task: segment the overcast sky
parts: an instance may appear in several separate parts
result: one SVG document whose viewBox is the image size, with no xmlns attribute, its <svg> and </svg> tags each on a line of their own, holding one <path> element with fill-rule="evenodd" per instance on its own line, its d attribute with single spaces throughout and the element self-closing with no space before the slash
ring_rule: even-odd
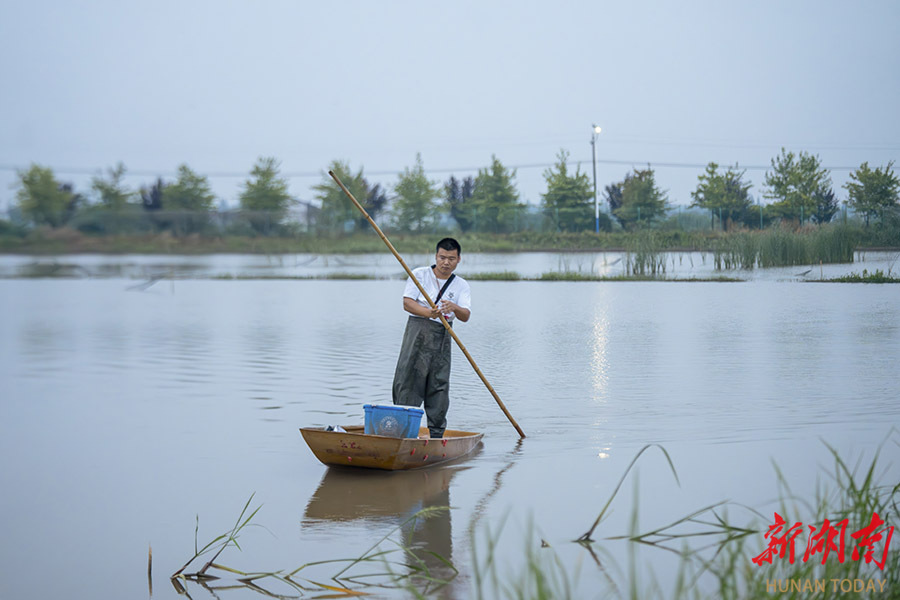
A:
<svg viewBox="0 0 900 600">
<path fill-rule="evenodd" d="M 546 188 L 542 174 L 563 147 L 591 175 L 591 123 L 604 128 L 597 141 L 598 188 L 621 179 L 633 167 L 653 166 L 673 205 L 687 205 L 703 165 L 710 161 L 747 167 L 754 197 L 762 191 L 765 168 L 781 148 L 818 154 L 839 188 L 863 160 L 874 166 L 900 159 L 900 4 L 897 0 L 844 2 L 779 0 L 683 2 L 600 1 L 510 2 L 304 1 L 141 1 L 12 0 L 0 3 L 0 210 L 14 202 L 16 171 L 36 163 L 54 168 L 59 179 L 88 192 L 91 175 L 123 161 L 131 187 L 152 182 L 156 175 L 171 178 L 181 162 L 207 175 L 218 197 L 235 205 L 244 179 L 258 156 L 276 156 L 295 196 L 308 201 L 332 159 L 344 159 L 374 182 L 393 184 L 419 151 L 433 180 L 473 174 L 495 155 L 507 166 L 516 168 L 521 199 L 537 204 Z"/>
</svg>

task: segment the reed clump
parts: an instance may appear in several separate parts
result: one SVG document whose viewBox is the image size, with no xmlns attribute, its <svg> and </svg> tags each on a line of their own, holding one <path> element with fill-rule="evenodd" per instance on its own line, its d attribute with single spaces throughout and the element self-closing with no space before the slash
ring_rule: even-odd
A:
<svg viewBox="0 0 900 600">
<path fill-rule="evenodd" d="M 728 270 L 739 269 L 750 270 L 755 267 L 759 259 L 760 245 L 759 235 L 746 232 L 741 232 L 717 239 L 713 243 L 713 257 L 716 270 Z"/>
<path fill-rule="evenodd" d="M 804 265 L 854 262 L 854 250 L 858 241 L 858 233 L 854 228 L 841 224 L 813 227 L 795 231 L 786 228 L 776 227 L 757 232 L 737 232 L 711 241 L 714 258 L 715 269 L 719 270 L 765 268 Z"/>
<path fill-rule="evenodd" d="M 660 276 L 666 273 L 667 249 L 664 237 L 655 231 L 642 231 L 635 234 L 629 238 L 626 244 L 626 269 L 629 274 L 637 276 Z"/>
<path fill-rule="evenodd" d="M 844 263 L 853 262 L 855 249 L 859 243 L 859 234 L 857 230 L 842 223 L 830 226 L 817 228 L 809 234 L 813 262 L 830 263 Z"/>
</svg>

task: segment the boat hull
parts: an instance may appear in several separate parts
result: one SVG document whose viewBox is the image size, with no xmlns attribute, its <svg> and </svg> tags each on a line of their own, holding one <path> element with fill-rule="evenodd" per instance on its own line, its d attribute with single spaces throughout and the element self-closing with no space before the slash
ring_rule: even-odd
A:
<svg viewBox="0 0 900 600">
<path fill-rule="evenodd" d="M 327 465 L 369 468 L 387 470 L 406 470 L 427 467 L 457 459 L 470 453 L 481 441 L 483 434 L 456 430 L 445 430 L 443 439 L 427 439 L 428 428 L 420 428 L 420 438 L 396 438 L 366 434 L 363 426 L 349 426 L 345 432 L 328 431 L 320 427 L 299 428 L 304 439 L 318 460 Z"/>
</svg>

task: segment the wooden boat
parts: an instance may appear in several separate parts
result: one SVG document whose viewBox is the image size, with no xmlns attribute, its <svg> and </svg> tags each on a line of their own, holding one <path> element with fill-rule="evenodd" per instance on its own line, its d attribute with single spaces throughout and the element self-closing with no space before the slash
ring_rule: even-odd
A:
<svg viewBox="0 0 900 600">
<path fill-rule="evenodd" d="M 324 464 L 390 470 L 405 470 L 431 466 L 460 458 L 471 452 L 481 441 L 483 434 L 456 430 L 445 430 L 443 439 L 428 439 L 428 429 L 424 427 L 419 430 L 419 438 L 395 438 L 364 433 L 364 426 L 347 426 L 345 432 L 327 431 L 322 427 L 300 428 L 302 435 L 315 456 Z"/>
</svg>

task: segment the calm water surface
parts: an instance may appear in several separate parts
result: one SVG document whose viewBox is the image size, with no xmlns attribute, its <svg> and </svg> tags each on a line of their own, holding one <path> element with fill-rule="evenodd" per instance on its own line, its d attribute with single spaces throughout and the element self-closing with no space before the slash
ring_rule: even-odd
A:
<svg viewBox="0 0 900 600">
<path fill-rule="evenodd" d="M 144 279 L 153 277 L 178 278 L 213 278 L 314 277 L 354 276 L 405 279 L 404 270 L 390 253 L 327 255 L 309 254 L 261 255 L 219 254 L 197 256 L 139 255 L 102 255 L 92 254 L 36 257 L 8 255 L 0 257 L 0 277 L 62 276 L 84 278 L 118 277 Z M 665 271 L 658 277 L 673 279 L 728 277 L 744 280 L 789 281 L 836 278 L 855 272 L 880 270 L 895 273 L 900 269 L 900 252 L 862 251 L 855 253 L 853 263 L 821 265 L 815 264 L 779 268 L 746 270 L 740 269 L 716 270 L 714 254 L 706 252 L 673 252 L 665 254 Z M 602 277 L 626 276 L 628 256 L 621 252 L 531 252 L 527 253 L 465 253 L 458 271 L 460 275 L 507 272 L 514 272 L 525 278 L 536 278 L 551 272 L 571 272 Z M 431 264 L 434 255 L 404 256 L 410 266 Z"/>
<path fill-rule="evenodd" d="M 438 595 L 449 598 L 471 597 L 473 545 L 482 557 L 488 532 L 497 540 L 501 574 L 512 579 L 523 567 L 526 544 L 537 549 L 542 538 L 578 578 L 579 597 L 602 596 L 614 584 L 627 587 L 628 556 L 617 542 L 603 546 L 614 557 L 602 572 L 582 547 L 570 542 L 589 527 L 636 453 L 648 443 L 663 445 L 680 475 L 676 484 L 661 453 L 644 454 L 595 537 L 626 533 L 635 510 L 642 528 L 660 526 L 720 500 L 733 500 L 770 515 L 778 492 L 775 461 L 799 497 L 813 501 L 815 483 L 832 472 L 826 441 L 850 460 L 869 457 L 900 422 L 900 294 L 895 286 L 800 283 L 767 276 L 748 283 L 591 283 L 473 282 L 473 319 L 456 330 L 528 437 L 521 441 L 459 351 L 454 356 L 450 428 L 485 431 L 484 445 L 467 461 L 437 469 L 393 474 L 332 471 L 317 462 L 296 431 L 299 426 L 360 423 L 363 403 L 389 403 L 391 380 L 404 324 L 398 281 L 162 281 L 144 291 L 129 290 L 134 280 L 114 276 L 101 279 L 0 280 L 0 488 L 3 497 L 0 598 L 146 597 L 148 545 L 153 547 L 153 598 L 177 598 L 167 577 L 193 554 L 196 515 L 201 545 L 229 528 L 251 494 L 262 508 L 241 541 L 243 552 L 228 550 L 218 561 L 245 570 L 291 570 L 309 561 L 355 557 L 422 507 L 450 505 L 452 511 L 404 531 L 415 544 L 452 559 L 462 573 Z M 637 569 L 670 590 L 674 571 L 667 552 L 642 550 Z M 897 482 L 900 447 L 890 442 L 882 449 L 883 481 Z M 309 571 L 309 578 L 324 582 L 339 568 L 327 565 Z M 258 597 L 249 590 L 217 591 L 221 598 Z M 732 508 L 734 519 L 745 523 L 751 516 Z M 191 597 L 209 597 L 209 592 L 194 586 Z"/>
</svg>

